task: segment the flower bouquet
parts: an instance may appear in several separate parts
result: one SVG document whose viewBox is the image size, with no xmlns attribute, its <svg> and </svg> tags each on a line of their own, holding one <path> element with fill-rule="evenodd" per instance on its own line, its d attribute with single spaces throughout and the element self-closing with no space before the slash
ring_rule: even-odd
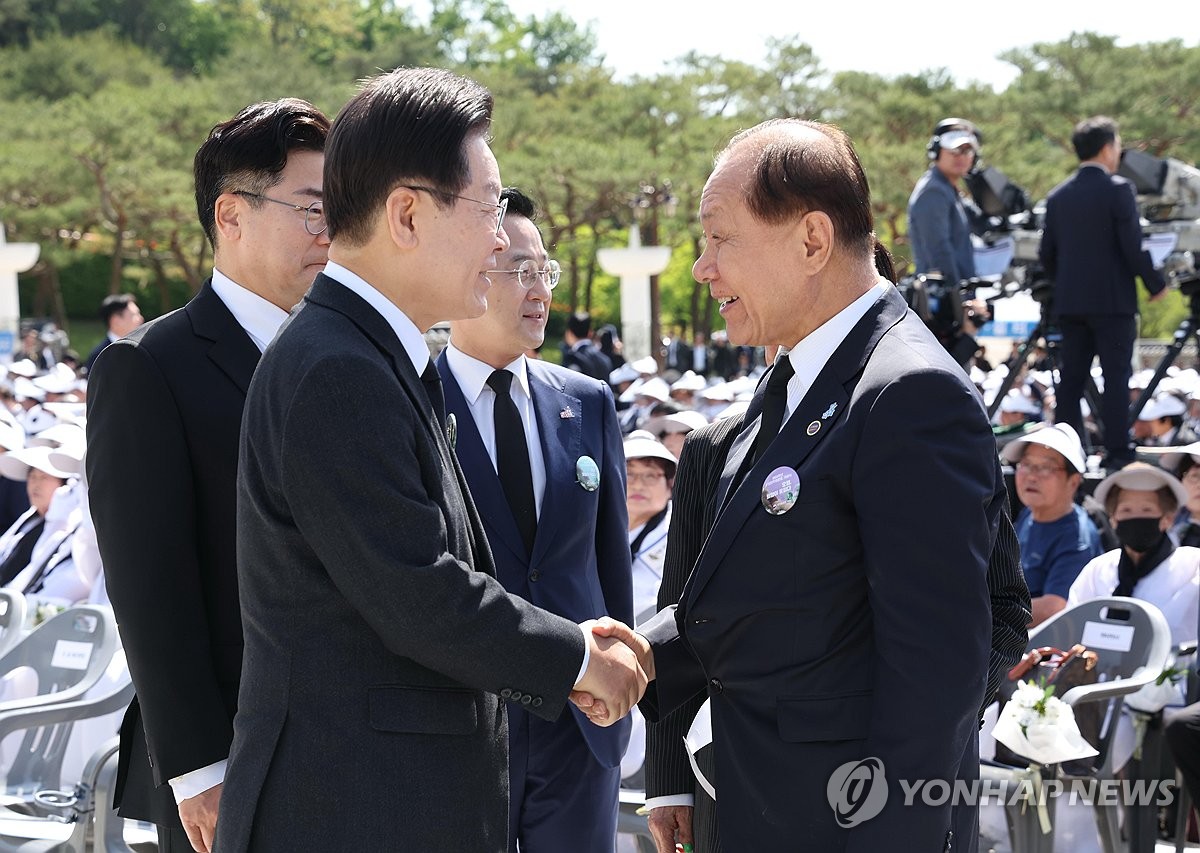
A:
<svg viewBox="0 0 1200 853">
<path fill-rule="evenodd" d="M 1098 751 L 1081 736 L 1071 707 L 1053 695 L 1056 687 L 1021 681 L 1002 711 L 994 730 L 994 738 L 1015 752 L 1036 764 L 1047 765 L 1096 756 Z"/>
</svg>

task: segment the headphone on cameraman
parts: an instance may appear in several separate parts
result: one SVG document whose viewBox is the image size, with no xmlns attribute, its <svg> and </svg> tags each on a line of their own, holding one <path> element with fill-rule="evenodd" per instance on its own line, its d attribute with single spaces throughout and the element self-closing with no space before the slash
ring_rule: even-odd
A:
<svg viewBox="0 0 1200 853">
<path fill-rule="evenodd" d="M 965 131 L 971 133 L 975 138 L 978 146 L 982 144 L 983 138 L 977 127 L 971 122 L 965 119 L 954 117 L 941 120 L 935 127 L 926 149 L 929 161 L 936 161 L 941 151 L 941 138 L 950 131 Z"/>
</svg>

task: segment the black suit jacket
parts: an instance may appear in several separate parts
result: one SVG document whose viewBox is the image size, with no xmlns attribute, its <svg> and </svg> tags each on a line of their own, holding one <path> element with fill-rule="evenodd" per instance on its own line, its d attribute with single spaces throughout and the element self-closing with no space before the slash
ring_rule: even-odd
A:
<svg viewBox="0 0 1200 853">
<path fill-rule="evenodd" d="M 1151 294 L 1156 294 L 1166 286 L 1161 274 L 1153 267 L 1149 254 L 1141 249 L 1142 237 L 1134 188 L 1130 182 L 1097 166 L 1083 166 L 1070 178 L 1052 190 L 1047 199 L 1044 227 L 1039 256 L 1047 274 L 1054 280 L 1055 311 L 1060 316 L 1099 315 L 1133 315 L 1138 311 L 1134 275 L 1140 276 Z"/>
<path fill-rule="evenodd" d="M 704 692 L 712 699 L 720 832 L 729 850 L 788 848 L 804 838 L 817 850 L 879 851 L 904 838 L 907 850 L 941 851 L 958 830 L 955 849 L 973 849 L 974 841 L 949 806 L 906 805 L 896 780 L 975 778 L 978 772 L 976 730 L 986 687 L 992 629 L 986 569 L 1007 498 L 991 432 L 978 393 L 892 288 L 867 313 L 836 350 L 764 456 L 736 486 L 733 481 L 758 432 L 756 417 L 733 443 L 716 493 L 717 517 L 677 607 L 662 613 L 642 630 L 654 645 L 657 676 L 641 705 L 651 720 Z M 826 789 L 836 768 L 869 757 L 880 759 L 893 789 L 881 814 L 848 830 L 837 827 Z M 801 484 L 796 506 L 780 516 L 765 512 L 759 490 L 770 472 L 783 465 L 798 471 Z M 954 672 L 930 685 L 931 665 L 954 654 Z"/>
<path fill-rule="evenodd" d="M 248 395 L 238 477 L 238 564 L 245 632 L 244 676 L 217 832 L 220 853 L 312 850 L 415 851 L 438 850 L 503 851 L 507 848 L 508 788 L 506 715 L 500 698 L 518 701 L 534 715 L 553 720 L 563 711 L 583 658 L 584 638 L 577 625 L 505 592 L 497 580 L 487 540 L 461 470 L 411 360 L 387 320 L 351 290 L 322 274 L 264 354 Z"/>
<path fill-rule="evenodd" d="M 188 306 L 146 324 L 102 351 L 89 378 L 87 467 L 91 509 L 108 587 L 137 695 L 123 721 L 116 797 L 123 815 L 178 827 L 180 819 L 167 780 L 228 757 L 243 653 L 235 558 L 235 481 L 238 436 L 246 392 L 260 353 L 207 282 Z"/>
<path fill-rule="evenodd" d="M 562 358 L 562 367 L 578 372 L 607 383 L 612 368 L 610 359 L 590 340 L 585 340 L 573 348 L 568 349 Z"/>
<path fill-rule="evenodd" d="M 716 517 L 715 499 L 727 455 L 743 424 L 741 415 L 717 421 L 688 435 L 680 456 L 672 495 L 673 515 L 657 608 L 663 610 L 677 604 Z M 984 707 L 992 701 L 1006 672 L 1019 660 L 1027 647 L 1030 597 L 1020 566 L 1019 545 L 1006 504 L 988 565 L 987 580 L 991 605 L 992 633 Z M 711 804 L 696 782 L 682 741 L 706 696 L 701 693 L 658 721 L 647 726 L 646 798 L 695 792 L 696 806 L 693 821 L 697 853 L 710 853 L 721 850 Z"/>
</svg>

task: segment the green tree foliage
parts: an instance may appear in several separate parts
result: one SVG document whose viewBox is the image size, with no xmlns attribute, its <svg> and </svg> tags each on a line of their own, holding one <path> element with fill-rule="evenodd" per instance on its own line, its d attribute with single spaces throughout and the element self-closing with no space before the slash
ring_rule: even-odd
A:
<svg viewBox="0 0 1200 853">
<path fill-rule="evenodd" d="M 1079 117 L 1102 112 L 1119 119 L 1125 144 L 1193 163 L 1200 157 L 1200 49 L 1178 41 L 1120 47 L 1112 37 L 1085 33 L 1004 53 L 1019 75 L 1005 91 L 959 82 L 938 68 L 890 78 L 863 72 L 828 73 L 801 37 L 783 35 L 768 42 L 760 64 L 690 53 L 653 75 L 618 81 L 602 61 L 593 31 L 559 12 L 519 17 L 501 0 L 432 0 L 423 19 L 402 0 L 0 0 L 0 97 L 6 121 L 0 144 L 0 216 L 13 238 L 40 242 L 43 278 L 71 269 L 60 278 L 70 312 L 92 314 L 97 290 L 140 288 L 150 310 L 177 305 L 205 277 L 212 260 L 195 218 L 190 175 L 192 154 L 210 127 L 252 101 L 289 96 L 305 97 L 333 115 L 362 78 L 399 65 L 439 64 L 476 77 L 496 95 L 494 145 L 506 182 L 522 186 L 542 203 L 547 240 L 566 271 L 554 303 L 556 312 L 588 308 L 602 321 L 619 321 L 619 286 L 596 263 L 596 249 L 626 243 L 630 224 L 639 222 L 644 240 L 672 247 L 672 262 L 659 278 L 663 327 L 679 322 L 706 332 L 719 322 L 705 288 L 693 281 L 689 267 L 703 245 L 695 214 L 714 155 L 736 131 L 771 117 L 798 116 L 836 122 L 850 133 L 871 179 L 877 229 L 904 267 L 909 257 L 905 231 L 906 197 L 928 164 L 923 151 L 934 123 L 948 115 L 964 115 L 984 130 L 984 162 L 999 167 L 1038 200 L 1074 169 L 1070 130 Z M 1170 332 L 1185 309 L 1175 296 L 1146 310 L 1144 329 Z M 656 189 L 660 203 L 646 206 L 646 186 Z"/>
</svg>

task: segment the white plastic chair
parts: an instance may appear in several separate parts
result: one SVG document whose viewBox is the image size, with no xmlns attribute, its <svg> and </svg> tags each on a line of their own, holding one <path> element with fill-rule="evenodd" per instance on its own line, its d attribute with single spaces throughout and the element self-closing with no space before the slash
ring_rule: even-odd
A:
<svg viewBox="0 0 1200 853">
<path fill-rule="evenodd" d="M 22 638 L 27 610 L 27 602 L 23 594 L 14 590 L 0 588 L 0 657 L 5 654 Z"/>
<path fill-rule="evenodd" d="M 1113 597 L 1094 599 L 1060 612 L 1038 627 L 1030 636 L 1027 650 L 1048 646 L 1066 649 L 1081 641 L 1097 654 L 1098 682 L 1074 687 L 1059 698 L 1074 709 L 1086 703 L 1104 703 L 1099 743 L 1091 744 L 1099 751 L 1087 773 L 1068 775 L 1056 767 L 1052 774 L 1062 781 L 1113 779 L 1111 745 L 1124 696 L 1135 692 L 1158 678 L 1171 657 L 1171 633 L 1166 619 L 1155 605 L 1135 598 Z M 1013 853 L 1051 853 L 1054 848 L 1054 831 L 1042 834 L 1036 809 L 1020 803 L 1005 805 Z M 1107 853 L 1117 853 L 1120 840 L 1118 817 L 1120 807 L 1092 802 L 1102 849 Z M 985 762 L 981 767 L 981 778 L 1015 786 L 1023 769 Z M 1053 799 L 1047 805 L 1053 817 Z"/>
</svg>

